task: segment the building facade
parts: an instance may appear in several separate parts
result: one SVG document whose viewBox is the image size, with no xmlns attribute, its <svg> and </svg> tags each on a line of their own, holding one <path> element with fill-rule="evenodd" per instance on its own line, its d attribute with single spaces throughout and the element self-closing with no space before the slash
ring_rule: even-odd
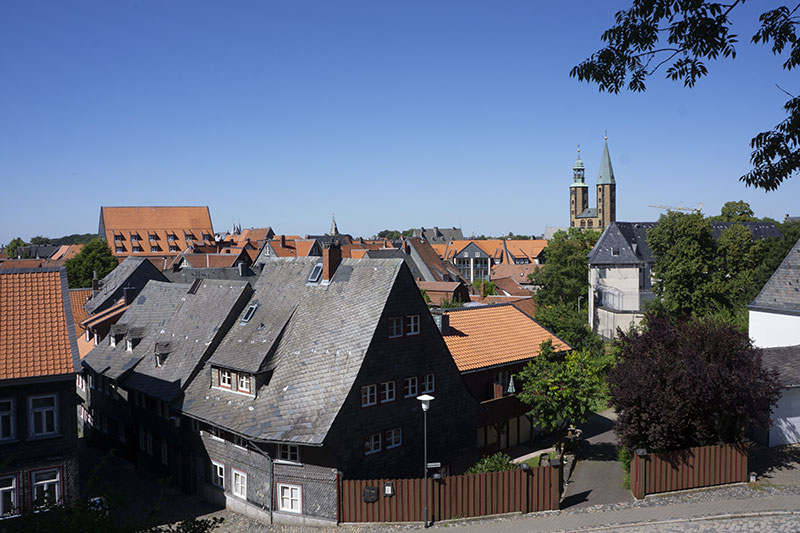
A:
<svg viewBox="0 0 800 533">
<path fill-rule="evenodd" d="M 616 220 L 616 185 L 614 173 L 610 158 L 606 136 L 596 188 L 596 196 L 597 202 L 595 207 L 589 207 L 589 188 L 585 181 L 585 167 L 580 157 L 580 148 L 578 148 L 578 157 L 573 167 L 573 182 L 570 186 L 570 226 L 584 229 L 601 230 Z"/>
</svg>

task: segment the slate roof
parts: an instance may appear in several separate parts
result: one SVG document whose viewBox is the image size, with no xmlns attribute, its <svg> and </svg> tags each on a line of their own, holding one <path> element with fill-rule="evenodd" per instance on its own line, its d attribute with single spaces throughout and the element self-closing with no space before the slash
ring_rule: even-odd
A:
<svg viewBox="0 0 800 533">
<path fill-rule="evenodd" d="M 128 257 L 106 276 L 102 279 L 100 291 L 85 304 L 85 308 L 90 314 L 95 312 L 100 307 L 107 304 L 110 300 L 118 298 L 121 294 L 120 292 L 133 276 L 138 274 L 143 275 L 155 280 L 164 280 L 163 276 L 153 264 L 145 258 L 141 257 Z"/>
<path fill-rule="evenodd" d="M 255 439 L 318 445 L 322 443 L 352 387 L 376 330 L 386 302 L 398 275 L 411 275 L 400 259 L 343 259 L 328 285 L 305 283 L 318 257 L 278 259 L 267 262 L 256 284 L 252 302 L 258 300 L 259 306 L 250 320 L 242 326 L 235 322 L 210 362 L 256 368 L 264 364 L 275 369 L 268 384 L 260 388 L 256 399 L 210 388 L 210 363 L 187 389 L 181 405 L 173 404 L 188 415 Z M 274 335 L 279 328 L 286 328 L 281 336 Z"/>
<path fill-rule="evenodd" d="M 147 332 L 134 352 L 140 359 L 132 370 L 122 378 L 122 384 L 127 388 L 140 391 L 147 395 L 169 402 L 186 386 L 200 369 L 200 365 L 223 334 L 222 326 L 230 314 L 237 314 L 252 292 L 249 282 L 237 281 L 206 280 L 181 297 L 179 305 L 163 325 Z M 160 352 L 168 354 L 161 367 L 157 366 L 154 354 L 157 345 Z"/>
<path fill-rule="evenodd" d="M 451 227 L 453 228 L 438 228 L 440 227 L 426 228 L 423 227 L 418 229 L 413 229 L 413 237 L 418 238 L 422 237 L 432 244 L 443 244 L 449 241 L 458 240 L 465 240 L 461 228 Z"/>
<path fill-rule="evenodd" d="M 427 279 L 424 275 L 421 277 L 427 281 L 443 281 L 446 275 L 450 280 L 458 280 L 462 279 L 458 268 L 449 261 L 444 261 L 428 241 L 415 237 L 411 237 L 406 240 L 406 245 L 411 248 L 418 255 L 420 260 L 424 263 L 424 267 L 429 271 L 433 279 Z"/>
<path fill-rule="evenodd" d="M 11 269 L 0 271 L 0 360 L 0 380 L 74 373 L 79 367 L 79 358 L 65 268 L 25 269 L 15 270 Z"/>
<path fill-rule="evenodd" d="M 154 335 L 160 331 L 182 303 L 181 299 L 185 297 L 191 285 L 154 281 L 150 281 L 137 296 L 123 316 L 115 326 L 123 326 L 143 328 L 147 335 Z M 141 343 L 131 352 L 127 352 L 124 341 L 112 348 L 108 342 L 103 342 L 94 348 L 89 354 L 84 357 L 83 362 L 94 370 L 103 373 L 113 379 L 117 379 L 126 371 L 131 369 L 145 353 L 146 345 Z"/>
<path fill-rule="evenodd" d="M 779 374 L 781 383 L 784 388 L 789 388 L 800 387 L 800 345 L 792 346 L 768 348 L 763 349 L 762 363 L 764 367 L 777 370 Z"/>
<path fill-rule="evenodd" d="M 592 207 L 594 208 L 587 208 L 583 210 L 580 214 L 576 215 L 576 218 L 597 218 L 598 216 L 598 211 L 596 207 Z"/>
<path fill-rule="evenodd" d="M 215 268 L 189 268 L 178 271 L 167 270 L 163 272 L 164 276 L 170 281 L 174 283 L 191 283 L 196 279 L 238 280 L 246 280 L 251 281 L 258 276 L 258 271 L 246 266 L 244 276 L 240 276 L 238 267 L 222 268 Z"/>
<path fill-rule="evenodd" d="M 754 300 L 747 306 L 752 309 L 761 309 L 800 314 L 800 240 L 798 240 L 775 271 Z"/>
<path fill-rule="evenodd" d="M 449 317 L 449 329 L 442 335 L 460 372 L 475 370 L 531 359 L 539 354 L 541 342 L 550 339 L 556 351 L 568 350 L 572 348 L 543 327 L 530 317 L 512 305 L 505 304 L 485 307 L 465 308 L 445 311 Z"/>
<path fill-rule="evenodd" d="M 402 259 L 409 268 L 414 279 L 422 279 L 424 277 L 418 266 L 412 257 L 406 254 L 402 250 L 396 249 L 379 249 L 377 250 L 368 250 L 364 255 L 364 257 L 372 259 L 386 259 L 393 258 Z"/>
</svg>

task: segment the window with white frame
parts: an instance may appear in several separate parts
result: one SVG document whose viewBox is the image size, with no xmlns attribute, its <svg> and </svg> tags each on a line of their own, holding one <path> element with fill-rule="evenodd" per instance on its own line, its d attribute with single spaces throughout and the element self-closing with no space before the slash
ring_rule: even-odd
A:
<svg viewBox="0 0 800 533">
<path fill-rule="evenodd" d="M 302 513 L 302 488 L 300 485 L 296 485 L 283 483 L 277 483 L 278 493 L 278 510 L 283 512 L 298 513 Z"/>
<path fill-rule="evenodd" d="M 395 400 L 395 381 L 389 381 L 381 383 L 381 403 L 391 402 Z"/>
<path fill-rule="evenodd" d="M 238 373 L 237 378 L 237 390 L 243 392 L 250 393 L 250 378 L 249 374 L 242 373 Z"/>
<path fill-rule="evenodd" d="M 140 245 L 135 244 L 133 245 L 132 246 L 132 252 L 142 252 L 143 250 Z"/>
<path fill-rule="evenodd" d="M 53 435 L 58 432 L 57 400 L 55 395 L 43 395 L 29 397 L 30 428 L 30 435 L 35 437 Z"/>
<path fill-rule="evenodd" d="M 224 440 L 221 435 L 222 433 L 220 429 L 216 427 L 210 425 L 209 429 L 209 433 L 210 437 L 214 440 L 220 441 L 224 441 Z"/>
<path fill-rule="evenodd" d="M 166 440 L 162 439 L 161 442 L 161 460 L 162 464 L 167 465 L 169 464 L 168 456 L 169 458 L 168 444 Z"/>
<path fill-rule="evenodd" d="M 225 468 L 224 464 L 213 460 L 211 462 L 211 482 L 213 485 L 224 489 L 225 472 Z"/>
<path fill-rule="evenodd" d="M 234 435 L 234 441 L 233 439 L 234 446 L 244 449 L 247 449 L 247 444 L 244 438 L 238 435 Z"/>
<path fill-rule="evenodd" d="M 231 388 L 232 380 L 231 373 L 229 370 L 219 369 L 219 383 L 220 387 Z"/>
<path fill-rule="evenodd" d="M 49 470 L 36 471 L 31 474 L 32 490 L 32 498 L 36 505 L 53 504 L 60 503 L 61 499 L 61 478 L 59 469 L 51 469 Z"/>
<path fill-rule="evenodd" d="M 232 491 L 234 495 L 240 498 L 245 499 L 247 498 L 247 475 L 243 472 L 236 469 L 232 469 Z"/>
<path fill-rule="evenodd" d="M 76 384 L 79 389 L 85 392 L 86 390 L 86 381 L 84 375 L 79 373 L 80 374 L 76 374 Z"/>
<path fill-rule="evenodd" d="M 381 433 L 377 433 L 369 436 L 364 439 L 364 454 L 367 455 L 375 453 L 381 451 Z"/>
<path fill-rule="evenodd" d="M 386 449 L 396 448 L 402 444 L 402 433 L 401 428 L 396 428 L 385 432 L 385 443 Z"/>
<path fill-rule="evenodd" d="M 16 435 L 15 418 L 14 407 L 15 403 L 13 399 L 2 399 L 0 402 L 0 441 L 14 440 Z"/>
<path fill-rule="evenodd" d="M 403 317 L 389 317 L 389 329 L 388 334 L 389 338 L 395 338 L 403 336 Z"/>
<path fill-rule="evenodd" d="M 124 253 L 125 251 L 125 250 L 124 246 L 115 246 L 115 252 L 118 253 Z"/>
<path fill-rule="evenodd" d="M 148 430 L 146 433 L 146 451 L 148 455 L 152 456 L 153 454 L 153 437 L 152 433 Z"/>
<path fill-rule="evenodd" d="M 172 252 L 177 252 L 179 251 L 179 247 L 175 244 L 170 244 L 169 247 L 169 251 Z"/>
<path fill-rule="evenodd" d="M 412 377 L 408 377 L 403 379 L 404 385 L 404 398 L 415 398 L 418 394 L 418 377 L 414 376 Z"/>
<path fill-rule="evenodd" d="M 361 403 L 362 407 L 375 405 L 377 402 L 377 386 L 373 384 L 371 385 L 363 386 L 361 389 Z"/>
<path fill-rule="evenodd" d="M 299 463 L 300 461 L 300 455 L 299 446 L 295 445 L 285 444 L 279 444 L 279 458 L 282 460 Z"/>
<path fill-rule="evenodd" d="M 7 517 L 17 514 L 17 503 L 18 499 L 17 484 L 17 475 L 10 475 L 8 476 L 0 476 L 0 517 Z"/>
<path fill-rule="evenodd" d="M 406 317 L 407 321 L 407 326 L 406 335 L 418 335 L 420 332 L 420 315 L 411 315 Z"/>
<path fill-rule="evenodd" d="M 430 393 L 434 392 L 435 388 L 435 375 L 432 373 L 427 374 L 423 377 L 422 390 L 422 394 Z"/>
</svg>

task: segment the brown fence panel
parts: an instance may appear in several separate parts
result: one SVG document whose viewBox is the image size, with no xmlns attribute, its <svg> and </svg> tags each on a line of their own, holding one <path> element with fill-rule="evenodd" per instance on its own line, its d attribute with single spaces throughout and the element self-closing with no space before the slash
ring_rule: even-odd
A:
<svg viewBox="0 0 800 533">
<path fill-rule="evenodd" d="M 747 481 L 747 451 L 744 446 L 735 444 L 720 444 L 712 446 L 698 447 L 673 452 L 648 454 L 643 456 L 634 455 L 631 464 L 631 490 L 636 498 L 642 498 L 647 494 L 651 494 Z"/>
<path fill-rule="evenodd" d="M 521 470 L 445 477 L 437 482 L 427 478 L 429 518 L 434 521 L 516 512 L 527 512 L 558 509 L 560 501 L 559 466 L 545 466 L 525 471 Z M 424 520 L 423 479 L 340 480 L 339 492 L 339 522 L 420 522 Z M 363 500 L 365 487 L 376 487 L 379 496 L 375 502 L 368 503 Z M 384 488 L 387 481 L 394 486 L 394 495 L 385 495 Z"/>
</svg>

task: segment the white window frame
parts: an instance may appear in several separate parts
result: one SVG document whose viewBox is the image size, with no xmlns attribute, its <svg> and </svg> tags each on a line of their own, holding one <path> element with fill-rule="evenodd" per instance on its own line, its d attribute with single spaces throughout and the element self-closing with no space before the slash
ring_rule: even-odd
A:
<svg viewBox="0 0 800 533">
<path fill-rule="evenodd" d="M 298 445 L 286 444 L 279 444 L 279 453 L 278 457 L 280 461 L 283 461 L 293 463 L 300 463 L 300 449 Z"/>
<path fill-rule="evenodd" d="M 382 450 L 382 433 L 376 433 L 364 438 L 364 455 L 369 455 L 377 453 Z"/>
<path fill-rule="evenodd" d="M 29 416 L 29 435 L 32 437 L 45 437 L 58 435 L 59 426 L 58 407 L 58 394 L 48 394 L 46 395 L 37 395 L 28 397 Z M 53 425 L 52 430 L 47 431 L 45 427 L 46 418 L 43 418 L 42 421 L 42 429 L 45 431 L 35 432 L 37 413 L 44 417 L 48 411 L 52 411 L 53 417 Z M 53 406 L 45 408 L 33 408 L 33 401 L 46 398 L 53 398 Z"/>
<path fill-rule="evenodd" d="M 386 403 L 394 401 L 396 398 L 396 390 L 395 381 L 394 380 L 381 383 L 381 394 L 380 403 Z"/>
<path fill-rule="evenodd" d="M 374 383 L 370 385 L 362 386 L 361 389 L 361 406 L 363 407 L 372 406 L 377 404 L 377 387 Z"/>
<path fill-rule="evenodd" d="M 250 393 L 250 375 L 245 373 L 238 373 L 237 378 L 237 390 L 243 392 Z"/>
<path fill-rule="evenodd" d="M 228 370 L 224 369 L 218 369 L 219 375 L 219 387 L 227 389 L 232 389 L 232 372 Z M 223 383 L 223 376 L 225 376 L 225 381 L 228 383 L 226 384 Z"/>
<path fill-rule="evenodd" d="M 247 474 L 237 469 L 232 468 L 232 486 L 231 490 L 233 495 L 246 500 L 247 498 Z"/>
<path fill-rule="evenodd" d="M 277 485 L 277 503 L 278 511 L 298 514 L 302 514 L 302 485 L 283 483 L 278 482 Z M 288 491 L 288 497 L 284 496 L 284 491 Z M 288 501 L 288 505 L 284 504 Z"/>
<path fill-rule="evenodd" d="M 386 431 L 385 440 L 385 446 L 387 450 L 398 447 L 402 445 L 402 428 L 395 428 L 390 430 Z"/>
<path fill-rule="evenodd" d="M 16 403 L 14 398 L 1 398 L 0 402 L 4 403 L 8 401 L 8 408 L 6 409 L 0 410 L 0 442 L 7 441 L 12 441 L 16 439 L 16 422 L 15 411 Z M 3 428 L 7 421 L 8 429 L 8 434 L 3 434 Z"/>
<path fill-rule="evenodd" d="M 388 317 L 388 338 L 398 338 L 403 336 L 403 329 L 404 325 L 403 321 L 403 317 Z"/>
<path fill-rule="evenodd" d="M 410 315 L 406 317 L 407 321 L 406 327 L 407 325 L 406 334 L 408 336 L 419 335 L 420 331 L 420 315 Z"/>
<path fill-rule="evenodd" d="M 404 378 L 403 382 L 404 390 L 404 398 L 416 398 L 419 394 L 419 380 L 417 376 L 413 376 Z"/>
<path fill-rule="evenodd" d="M 224 463 L 211 459 L 211 484 L 224 490 L 225 486 L 225 467 Z"/>
<path fill-rule="evenodd" d="M 18 478 L 17 474 L 6 475 L 0 476 L 0 519 L 15 516 L 19 514 L 18 511 L 19 507 Z M 7 509 L 3 508 L 3 503 L 5 499 L 5 493 L 10 493 L 10 500 L 11 508 Z M 10 485 L 5 484 L 10 479 Z"/>
<path fill-rule="evenodd" d="M 41 487 L 46 487 L 51 484 L 54 484 L 55 494 L 54 502 L 49 502 L 50 503 L 56 504 L 61 502 L 62 493 L 61 486 L 61 473 L 59 468 L 54 468 L 50 469 L 31 471 L 31 500 L 36 501 L 40 495 L 38 493 Z M 36 481 L 37 475 L 42 476 L 47 474 L 55 474 L 54 478 L 49 478 L 44 480 Z"/>
<path fill-rule="evenodd" d="M 422 394 L 426 394 L 435 392 L 435 373 L 430 373 L 423 376 L 422 385 Z"/>
<path fill-rule="evenodd" d="M 221 435 L 221 430 L 218 428 L 214 426 L 210 426 L 208 430 L 208 433 L 211 439 L 218 441 L 224 442 L 224 438 Z"/>
<path fill-rule="evenodd" d="M 162 438 L 161 443 L 161 461 L 163 465 L 168 465 L 169 463 L 169 459 L 168 444 L 166 440 Z"/>
</svg>

